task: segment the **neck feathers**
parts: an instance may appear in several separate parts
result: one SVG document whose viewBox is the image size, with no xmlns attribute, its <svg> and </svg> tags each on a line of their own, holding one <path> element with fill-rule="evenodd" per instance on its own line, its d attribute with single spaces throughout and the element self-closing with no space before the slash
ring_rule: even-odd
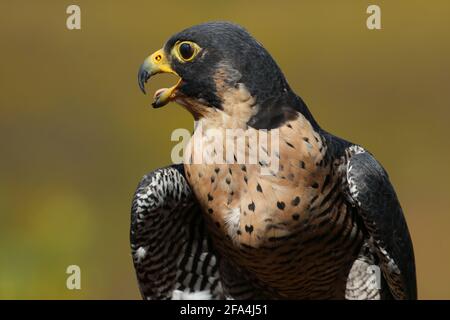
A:
<svg viewBox="0 0 450 320">
<path fill-rule="evenodd" d="M 314 129 L 318 130 L 320 128 L 306 105 L 302 99 L 289 89 L 285 89 L 287 90 L 280 95 L 272 97 L 258 103 L 258 111 L 248 120 L 248 125 L 258 129 L 268 129 L 268 130 L 280 127 L 284 124 L 297 118 L 300 113 L 309 121 Z"/>
</svg>

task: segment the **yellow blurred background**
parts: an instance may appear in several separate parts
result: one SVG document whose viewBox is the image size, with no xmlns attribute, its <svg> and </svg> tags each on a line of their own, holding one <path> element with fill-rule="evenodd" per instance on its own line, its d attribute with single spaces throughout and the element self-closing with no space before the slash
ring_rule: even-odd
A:
<svg viewBox="0 0 450 320">
<path fill-rule="evenodd" d="M 19 0 L 0 2 L 0 89 L 0 298 L 17 299 L 41 298 L 74 299 L 132 299 L 139 298 L 129 247 L 130 202 L 138 181 L 146 172 L 170 163 L 171 131 L 180 127 L 192 129 L 191 115 L 174 104 L 158 110 L 150 108 L 151 97 L 140 94 L 136 79 L 138 67 L 148 54 L 160 48 L 170 35 L 194 24 L 212 20 L 230 20 L 245 26 L 272 54 L 283 70 L 295 91 L 302 96 L 321 125 L 335 134 L 361 144 L 376 155 L 386 168 L 397 191 L 407 218 L 415 248 L 420 299 L 450 299 L 450 168 L 450 1 L 229 1 L 27 1 Z M 382 14 L 382 30 L 369 31 L 366 27 L 366 9 L 369 4 L 379 4 Z M 69 31 L 66 27 L 66 7 L 74 3 L 81 7 L 81 30 Z M 66 267 L 72 264 L 81 266 L 81 290 L 66 289 Z M 150 85 L 150 93 L 161 86 L 173 83 L 173 78 L 158 77 Z"/>
</svg>

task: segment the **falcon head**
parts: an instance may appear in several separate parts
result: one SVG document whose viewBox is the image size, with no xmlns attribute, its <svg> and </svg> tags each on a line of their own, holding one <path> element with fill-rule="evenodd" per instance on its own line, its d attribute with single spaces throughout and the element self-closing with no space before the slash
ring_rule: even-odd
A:
<svg viewBox="0 0 450 320">
<path fill-rule="evenodd" d="M 258 128 L 267 128 L 276 127 L 281 123 L 296 116 L 296 111 L 306 108 L 299 97 L 292 92 L 282 72 L 273 59 L 260 43 L 253 38 L 245 29 L 235 24 L 224 22 L 211 22 L 194 26 L 184 30 L 172 36 L 161 49 L 155 52 L 145 59 L 138 72 L 138 81 L 141 89 L 145 94 L 145 83 L 154 75 L 160 73 L 171 73 L 176 75 L 180 78 L 174 86 L 157 90 L 154 95 L 153 107 L 158 108 L 164 106 L 170 101 L 174 101 L 186 107 L 196 118 L 206 117 L 213 112 L 220 110 L 234 116 L 238 114 L 245 118 L 246 124 Z M 246 110 L 236 110 L 238 108 Z"/>
</svg>

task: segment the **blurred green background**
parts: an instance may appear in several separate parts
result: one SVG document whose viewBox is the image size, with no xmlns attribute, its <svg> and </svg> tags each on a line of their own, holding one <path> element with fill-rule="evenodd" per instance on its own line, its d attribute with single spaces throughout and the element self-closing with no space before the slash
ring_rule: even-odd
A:
<svg viewBox="0 0 450 320">
<path fill-rule="evenodd" d="M 230 20 L 243 25 L 270 51 L 285 73 L 291 85 L 305 100 L 321 125 L 333 133 L 363 145 L 377 156 L 389 172 L 406 214 L 415 247 L 420 298 L 450 299 L 450 185 L 450 123 L 450 1 L 444 1 L 159 1 L 19 1 L 0 2 L 1 70 L 0 75 L 0 298 L 115 299 L 134 299 L 139 297 L 129 249 L 129 212 L 132 195 L 140 177 L 148 171 L 170 163 L 171 132 L 178 127 L 192 128 L 191 115 L 174 104 L 158 110 L 150 109 L 151 97 L 140 94 L 136 79 L 138 67 L 148 54 L 160 48 L 170 35 L 188 26 L 211 20 Z M 366 28 L 366 9 L 369 4 L 379 4 L 382 11 L 382 31 L 371 31 Z M 82 30 L 66 30 L 66 7 L 78 3 L 82 12 Z M 82 274 L 81 290 L 66 290 L 66 267 L 72 264 L 80 265 Z M 150 84 L 150 93 L 162 86 L 174 84 L 172 77 L 159 77 Z"/>
</svg>

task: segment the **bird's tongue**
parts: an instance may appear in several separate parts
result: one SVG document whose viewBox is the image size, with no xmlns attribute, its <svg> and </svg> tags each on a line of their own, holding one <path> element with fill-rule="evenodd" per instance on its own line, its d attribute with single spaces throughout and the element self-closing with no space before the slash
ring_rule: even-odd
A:
<svg viewBox="0 0 450 320">
<path fill-rule="evenodd" d="M 162 88 L 157 90 L 154 95 L 154 101 L 152 104 L 154 108 L 158 108 L 163 106 L 167 104 L 170 100 L 171 99 L 175 89 L 175 87 L 171 87 L 173 88 Z"/>
<path fill-rule="evenodd" d="M 173 86 L 169 88 L 162 88 L 157 90 L 154 94 L 154 101 L 152 104 L 154 108 L 158 108 L 164 106 L 174 98 L 175 98 L 177 87 L 181 84 L 181 80 L 180 78 L 176 85 Z"/>
<path fill-rule="evenodd" d="M 159 89 L 155 92 L 153 97 L 155 100 L 164 93 L 164 91 L 168 90 L 170 88 L 161 88 Z"/>
</svg>

